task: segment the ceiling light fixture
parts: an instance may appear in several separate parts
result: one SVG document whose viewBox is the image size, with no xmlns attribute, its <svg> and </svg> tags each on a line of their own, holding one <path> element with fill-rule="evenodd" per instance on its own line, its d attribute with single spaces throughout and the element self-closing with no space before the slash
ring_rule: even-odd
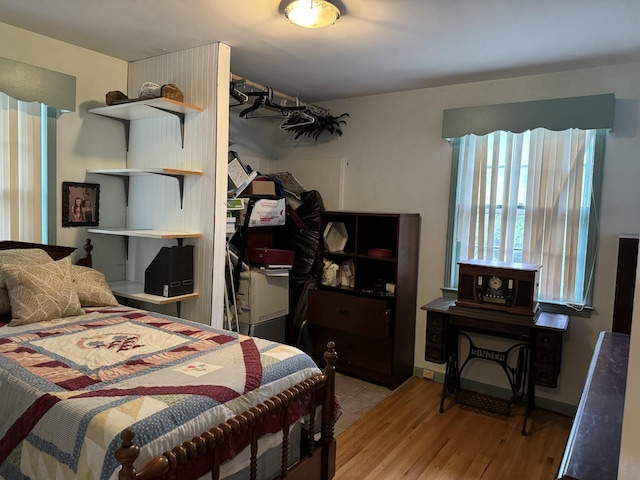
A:
<svg viewBox="0 0 640 480">
<path fill-rule="evenodd" d="M 307 28 L 321 28 L 333 24 L 340 16 L 340 11 L 334 4 L 326 0 L 295 0 L 288 5 L 285 9 L 285 16 L 294 24 Z"/>
</svg>

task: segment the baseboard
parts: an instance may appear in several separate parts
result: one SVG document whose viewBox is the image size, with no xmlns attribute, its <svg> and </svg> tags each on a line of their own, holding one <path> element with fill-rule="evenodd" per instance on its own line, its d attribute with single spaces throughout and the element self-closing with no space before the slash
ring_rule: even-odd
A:
<svg viewBox="0 0 640 480">
<path fill-rule="evenodd" d="M 467 379 L 461 378 L 461 388 L 479 393 L 481 393 L 498 398 L 507 399 L 511 397 L 512 391 L 499 387 Z M 561 414 L 570 417 L 574 417 L 578 406 L 556 401 L 537 396 L 535 398 L 535 405 L 541 408 Z M 432 381 L 439 383 L 444 383 L 444 373 L 434 371 Z M 420 378 L 424 378 L 424 369 L 414 366 L 412 375 Z"/>
</svg>

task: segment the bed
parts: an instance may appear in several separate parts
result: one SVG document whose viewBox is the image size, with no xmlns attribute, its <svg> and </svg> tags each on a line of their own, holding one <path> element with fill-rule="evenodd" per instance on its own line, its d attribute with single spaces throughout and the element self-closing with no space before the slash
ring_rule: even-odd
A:
<svg viewBox="0 0 640 480">
<path fill-rule="evenodd" d="M 334 395 L 334 363 L 337 356 L 332 342 L 325 353 L 326 367 L 322 372 L 308 356 L 292 346 L 250 337 L 161 314 L 118 304 L 100 273 L 92 269 L 92 246 L 89 239 L 84 247 L 85 255 L 71 266 L 73 248 L 0 241 L 0 316 L 3 287 L 10 299 L 11 315 L 0 324 L 0 478 L 12 479 L 44 478 L 144 480 L 148 479 L 253 478 L 331 479 L 334 475 L 336 442 L 332 430 L 339 412 Z M 53 308 L 55 315 L 42 313 L 49 297 L 64 296 Z M 48 292 L 28 297 L 32 281 Z M 74 293 L 82 307 L 79 312 L 74 299 Z"/>
</svg>

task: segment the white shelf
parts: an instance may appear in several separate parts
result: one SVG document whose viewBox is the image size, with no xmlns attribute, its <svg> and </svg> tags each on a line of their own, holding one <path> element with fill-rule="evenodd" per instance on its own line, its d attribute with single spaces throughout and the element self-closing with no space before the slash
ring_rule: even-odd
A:
<svg viewBox="0 0 640 480">
<path fill-rule="evenodd" d="M 108 283 L 114 295 L 126 298 L 140 301 L 152 304 L 161 305 L 176 303 L 186 300 L 193 299 L 198 297 L 198 293 L 194 293 L 169 297 L 160 296 L 144 293 L 144 285 L 141 283 L 129 281 L 117 281 Z"/>
<path fill-rule="evenodd" d="M 178 118 L 182 145 L 184 149 L 184 126 L 186 114 L 199 112 L 204 110 L 203 107 L 193 105 L 163 97 L 150 99 L 139 100 L 113 105 L 88 109 L 88 112 L 117 120 L 121 122 L 125 125 L 125 139 L 127 151 L 129 150 L 129 129 L 131 121 L 166 116 L 174 116 Z"/>
<path fill-rule="evenodd" d="M 163 97 L 157 98 L 134 101 L 126 103 L 94 108 L 87 110 L 91 113 L 123 120 L 136 120 L 171 115 L 193 113 L 203 111 L 203 107 L 193 105 Z"/>
<path fill-rule="evenodd" d="M 196 171 L 177 169 L 162 167 L 164 168 L 155 168 L 135 169 L 131 168 L 117 169 L 87 169 L 86 173 L 102 174 L 116 176 L 125 176 L 123 177 L 149 174 L 172 176 L 177 176 L 192 175 L 199 176 L 204 173 L 201 171 Z"/>
<path fill-rule="evenodd" d="M 184 183 L 184 176 L 201 176 L 204 172 L 169 168 L 164 167 L 162 168 L 157 168 L 135 169 L 131 168 L 117 169 L 87 169 L 86 173 L 114 176 L 122 179 L 125 187 L 125 195 L 126 205 L 128 205 L 129 193 L 129 177 L 140 175 L 157 175 L 175 178 L 178 183 L 180 202 L 180 208 L 182 209 L 183 205 Z"/>
<path fill-rule="evenodd" d="M 86 231 L 90 233 L 104 234 L 128 237 L 139 237 L 161 239 L 173 239 L 196 238 L 200 238 L 203 234 L 194 232 L 180 232 L 160 230 L 150 229 L 139 229 L 120 227 L 113 227 L 109 228 L 90 228 Z"/>
</svg>

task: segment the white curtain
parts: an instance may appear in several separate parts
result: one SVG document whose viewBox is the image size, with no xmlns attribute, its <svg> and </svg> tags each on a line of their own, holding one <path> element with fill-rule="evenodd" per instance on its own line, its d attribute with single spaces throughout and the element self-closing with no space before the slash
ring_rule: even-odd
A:
<svg viewBox="0 0 640 480">
<path fill-rule="evenodd" d="M 0 189 L 1 193 L 0 216 L 0 239 L 41 243 L 43 232 L 43 185 L 42 138 L 43 108 L 39 102 L 24 102 L 16 100 L 0 92 L 0 143 L 2 147 L 0 151 Z"/>
<path fill-rule="evenodd" d="M 537 264 L 542 265 L 539 288 L 539 299 L 580 304 L 584 299 L 584 275 L 589 273 L 586 258 L 589 210 L 592 205 L 592 187 L 593 159 L 596 131 L 574 129 L 558 132 L 541 129 L 521 133 L 495 132 L 482 136 L 468 135 L 461 138 L 457 224 L 456 235 L 459 247 L 459 259 L 473 258 Z"/>
</svg>

